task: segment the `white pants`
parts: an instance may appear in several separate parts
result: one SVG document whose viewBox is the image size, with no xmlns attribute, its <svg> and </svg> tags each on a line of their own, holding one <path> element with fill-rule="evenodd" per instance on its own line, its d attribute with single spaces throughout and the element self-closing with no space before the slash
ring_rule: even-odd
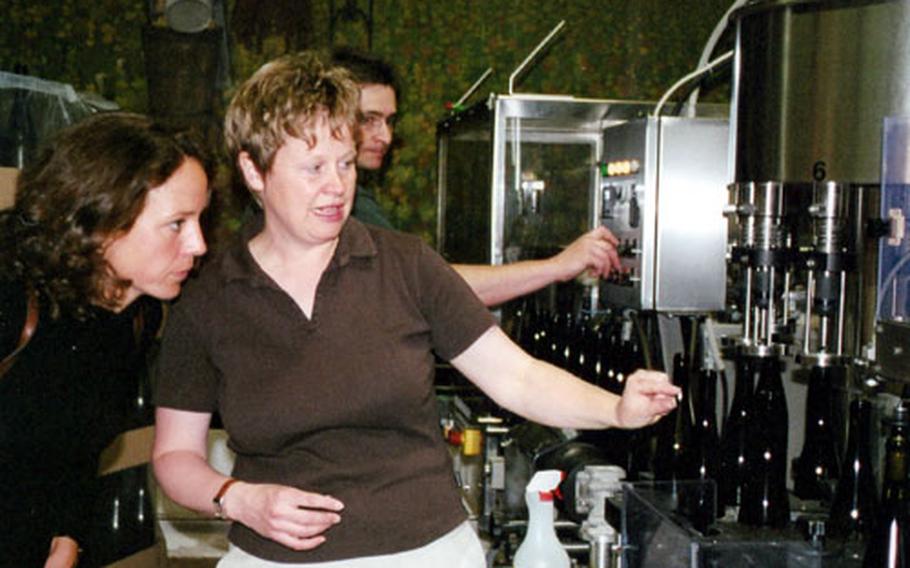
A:
<svg viewBox="0 0 910 568">
<path fill-rule="evenodd" d="M 247 553 L 234 545 L 230 545 L 228 552 L 217 564 L 217 568 L 429 568 L 486 568 L 486 562 L 481 543 L 470 523 L 466 521 L 445 535 L 422 547 L 393 554 L 372 556 L 335 561 L 311 563 L 278 563 L 261 559 Z"/>
</svg>

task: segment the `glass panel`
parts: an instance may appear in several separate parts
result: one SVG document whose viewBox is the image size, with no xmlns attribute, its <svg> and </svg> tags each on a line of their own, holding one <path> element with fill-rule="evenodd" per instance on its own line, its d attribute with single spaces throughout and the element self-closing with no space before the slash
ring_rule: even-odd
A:
<svg viewBox="0 0 910 568">
<path fill-rule="evenodd" d="M 910 214 L 910 118 L 899 118 L 889 117 L 884 120 L 881 218 L 891 221 L 890 236 L 883 238 L 881 243 L 876 315 L 880 320 L 906 319 L 910 313 L 910 235 L 907 231 L 907 219 Z"/>
<path fill-rule="evenodd" d="M 507 122 L 507 139 L 505 145 L 505 190 L 504 257 L 506 262 L 552 256 L 589 228 L 591 191 L 595 184 L 596 166 L 596 140 L 585 140 L 574 136 L 536 130 L 534 121 L 509 118 Z"/>
</svg>

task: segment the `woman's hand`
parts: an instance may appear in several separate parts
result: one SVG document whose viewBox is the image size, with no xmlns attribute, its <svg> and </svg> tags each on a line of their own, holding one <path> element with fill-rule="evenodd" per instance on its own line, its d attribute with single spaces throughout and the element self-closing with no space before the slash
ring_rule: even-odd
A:
<svg viewBox="0 0 910 568">
<path fill-rule="evenodd" d="M 662 417 L 677 407 L 677 397 L 682 396 L 679 387 L 672 385 L 667 375 L 661 372 L 644 370 L 638 370 L 628 377 L 624 389 L 623 394 L 616 406 L 615 415 L 618 427 L 628 429 L 632 429 L 650 425 L 656 422 Z"/>
<path fill-rule="evenodd" d="M 223 510 L 226 518 L 242 523 L 259 534 L 294 550 L 310 550 L 322 544 L 326 539 L 323 533 L 342 520 L 339 513 L 344 507 L 343 503 L 329 496 L 306 492 L 291 487 L 268 484 L 253 484 L 238 482 L 224 495 Z"/>
<path fill-rule="evenodd" d="M 43 568 L 72 568 L 77 565 L 79 557 L 79 545 L 75 540 L 67 536 L 59 536 L 52 539 L 48 557 Z"/>
</svg>

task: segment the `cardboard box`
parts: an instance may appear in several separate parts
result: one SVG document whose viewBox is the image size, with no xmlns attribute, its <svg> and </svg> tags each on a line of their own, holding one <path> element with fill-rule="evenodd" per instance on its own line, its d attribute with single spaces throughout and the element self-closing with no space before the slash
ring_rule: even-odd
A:
<svg viewBox="0 0 910 568">
<path fill-rule="evenodd" d="M 109 446 L 102 453 L 99 465 L 99 475 L 105 475 L 146 463 L 150 461 L 152 447 L 154 439 L 154 429 L 152 425 L 142 428 L 124 432 Z"/>
<path fill-rule="evenodd" d="M 18 169 L 9 167 L 0 167 L 0 209 L 5 209 L 11 207 L 14 202 L 15 188 L 16 180 L 18 176 Z"/>
</svg>

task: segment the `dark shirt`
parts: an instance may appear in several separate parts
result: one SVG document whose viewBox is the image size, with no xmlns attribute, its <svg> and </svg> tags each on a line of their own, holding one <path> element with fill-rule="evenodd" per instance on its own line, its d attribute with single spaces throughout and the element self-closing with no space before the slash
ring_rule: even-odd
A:
<svg viewBox="0 0 910 568">
<path fill-rule="evenodd" d="M 37 330 L 8 373 L 0 379 L 0 566 L 43 566 L 53 535 L 73 536 L 83 547 L 90 546 L 91 513 L 99 496 L 98 463 L 100 453 L 122 432 L 132 427 L 131 420 L 136 412 L 139 378 L 146 365 L 145 346 L 152 340 L 147 332 L 138 347 L 134 334 L 134 317 L 139 310 L 145 314 L 146 330 L 155 329 L 160 319 L 160 302 L 140 298 L 120 314 L 93 308 L 84 322 L 67 316 L 54 320 L 42 304 Z M 10 352 L 17 343 L 25 314 L 25 293 L 22 284 L 3 280 L 0 284 L 0 359 Z"/>
<path fill-rule="evenodd" d="M 305 316 L 294 301 L 254 262 L 245 237 L 206 267 L 197 281 L 188 286 L 169 321 L 160 353 L 156 405 L 198 412 L 219 412 L 237 456 L 233 476 L 246 481 L 277 483 L 334 496 L 345 504 L 341 523 L 328 530 L 326 542 L 310 552 L 294 552 L 235 522 L 229 540 L 253 555 L 277 562 L 314 562 L 397 552 L 423 546 L 454 528 L 465 519 L 448 452 L 442 441 L 433 381 L 435 351 L 446 360 L 457 356 L 495 323 L 491 315 L 454 271 L 418 238 L 349 220 L 342 231 L 337 249 L 318 285 L 311 318 Z"/>
<path fill-rule="evenodd" d="M 356 195 L 352 212 L 352 216 L 362 222 L 373 225 L 389 229 L 395 229 L 385 212 L 376 199 L 374 190 L 365 186 L 357 185 Z"/>
</svg>

